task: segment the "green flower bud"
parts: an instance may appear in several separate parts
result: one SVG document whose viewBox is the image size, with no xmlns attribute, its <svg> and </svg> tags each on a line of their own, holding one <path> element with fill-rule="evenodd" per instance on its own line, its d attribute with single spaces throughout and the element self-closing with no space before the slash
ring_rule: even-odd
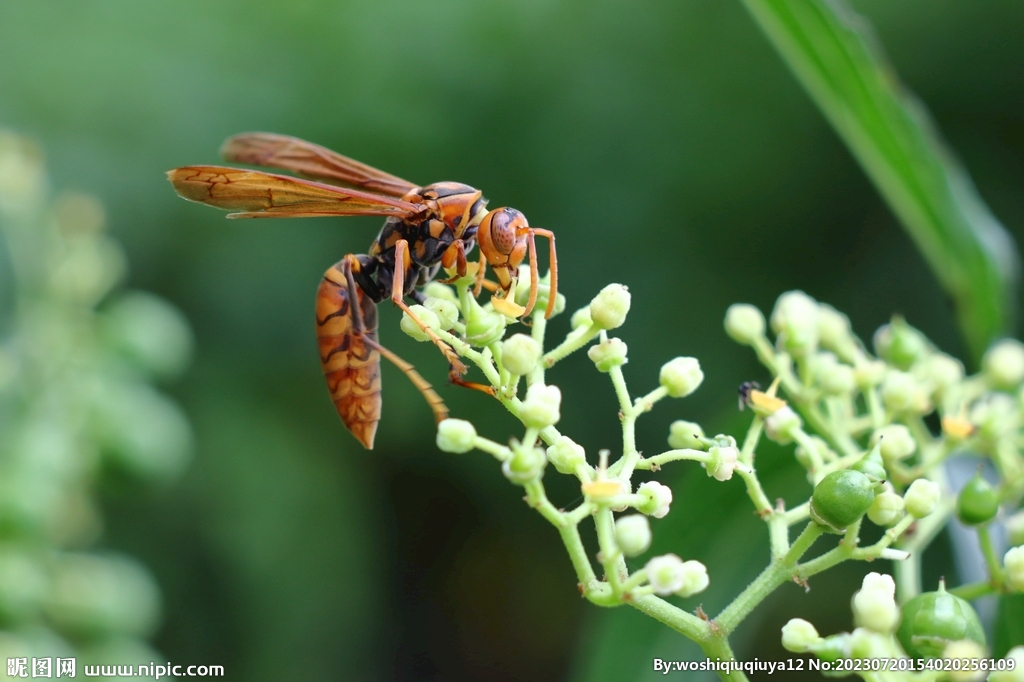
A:
<svg viewBox="0 0 1024 682">
<path fill-rule="evenodd" d="M 21 621 L 28 620 L 36 616 L 49 586 L 46 572 L 32 556 L 11 546 L 4 546 L 0 551 L 0 615 L 7 621 Z"/>
<path fill-rule="evenodd" d="M 1006 662 L 1004 670 L 999 670 L 991 672 L 988 678 L 988 682 L 1024 682 L 1024 646 L 1017 646 L 1009 650 L 1005 658 Z"/>
<path fill-rule="evenodd" d="M 530 268 L 526 265 L 521 265 L 514 297 L 515 302 L 519 305 L 524 307 L 528 304 L 532 284 L 530 278 Z M 534 310 L 545 311 L 549 302 L 550 290 L 550 272 L 539 278 Z M 564 312 L 566 301 L 563 295 L 557 294 L 552 316 Z"/>
<path fill-rule="evenodd" d="M 695 391 L 703 381 L 704 375 L 696 358 L 690 357 L 677 357 L 662 366 L 659 377 L 660 384 L 667 389 L 669 397 L 678 398 L 684 397 Z"/>
<path fill-rule="evenodd" d="M 675 553 L 655 557 L 648 561 L 645 567 L 649 583 L 657 594 L 664 595 L 670 595 L 684 587 L 686 577 L 684 573 L 683 562 Z"/>
<path fill-rule="evenodd" d="M 904 500 L 906 511 L 917 519 L 923 518 L 933 513 L 937 506 L 940 498 L 940 490 L 937 484 L 929 480 L 921 478 L 913 481 L 904 496 Z"/>
<path fill-rule="evenodd" d="M 864 627 L 858 627 L 851 633 L 848 641 L 847 656 L 853 659 L 862 659 L 883 658 L 894 653 L 889 643 L 891 638 L 887 635 L 883 635 Z"/>
<path fill-rule="evenodd" d="M 937 352 L 929 356 L 922 364 L 922 373 L 924 378 L 932 383 L 935 393 L 940 396 L 945 394 L 962 382 L 965 372 L 963 364 L 958 360 L 942 353 Z"/>
<path fill-rule="evenodd" d="M 478 304 L 472 304 L 466 323 L 466 341 L 475 346 L 482 348 L 502 338 L 508 320 L 505 316 L 499 313 L 481 308 Z"/>
<path fill-rule="evenodd" d="M 905 322 L 901 316 L 894 316 L 890 324 L 880 327 L 876 332 L 874 338 L 874 345 L 878 356 L 901 370 L 907 370 L 919 360 L 923 359 L 930 351 L 929 344 L 926 338 L 922 333 Z"/>
<path fill-rule="evenodd" d="M 455 291 L 449 286 L 436 281 L 432 281 L 424 287 L 423 292 L 426 297 L 446 300 L 454 304 L 459 305 L 458 297 Z"/>
<path fill-rule="evenodd" d="M 903 414 L 907 413 L 924 414 L 931 409 L 926 395 L 912 374 L 895 370 L 887 373 L 881 387 L 881 396 L 886 408 L 894 413 Z"/>
<path fill-rule="evenodd" d="M 868 390 L 881 384 L 884 379 L 887 372 L 887 368 L 884 362 L 876 360 L 860 360 L 856 362 L 854 369 L 854 378 L 858 387 L 863 390 Z"/>
<path fill-rule="evenodd" d="M 79 305 L 92 306 L 99 302 L 123 277 L 127 269 L 127 260 L 121 245 L 110 237 L 102 234 L 70 235 L 64 243 L 65 249 L 61 258 L 57 259 L 50 278 L 50 290 L 55 296 Z"/>
<path fill-rule="evenodd" d="M 1024 545 L 1024 509 L 1022 509 L 1007 518 L 1005 522 L 1005 527 L 1009 544 L 1013 546 Z"/>
<path fill-rule="evenodd" d="M 132 558 L 110 555 L 64 554 L 58 556 L 53 568 L 51 586 L 47 593 L 46 614 L 61 631 L 85 637 L 106 637 L 119 634 L 145 636 L 151 634 L 159 620 L 160 602 L 159 590 L 153 578 L 143 566 Z"/>
<path fill-rule="evenodd" d="M 947 644 L 954 641 L 966 639 L 985 645 L 984 632 L 976 614 L 968 602 L 947 592 L 941 581 L 938 591 L 920 594 L 903 605 L 903 618 L 897 633 L 897 637 L 904 650 L 913 658 L 936 658 L 941 656 Z"/>
<path fill-rule="evenodd" d="M 121 296 L 102 312 L 102 331 L 106 340 L 133 364 L 147 372 L 159 377 L 173 377 L 179 375 L 188 365 L 194 344 L 194 339 L 186 318 L 177 308 L 158 296 L 141 292 L 133 292 Z"/>
<path fill-rule="evenodd" d="M 558 422 L 560 418 L 561 391 L 557 386 L 549 386 L 537 383 L 529 387 L 520 409 L 520 419 L 529 428 L 543 429 Z"/>
<path fill-rule="evenodd" d="M 799 618 L 792 618 L 782 629 L 782 646 L 787 650 L 796 653 L 805 653 L 813 646 L 822 640 L 816 629 L 810 622 Z"/>
<path fill-rule="evenodd" d="M 898 461 L 910 456 L 916 451 L 917 445 L 909 429 L 901 424 L 891 424 L 876 430 L 872 435 L 870 443 L 873 447 L 880 444 L 880 452 L 884 460 L 893 461 Z"/>
<path fill-rule="evenodd" d="M 708 450 L 712 460 L 706 465 L 707 474 L 719 481 L 726 481 L 731 479 L 736 468 L 739 455 L 739 449 L 733 446 L 721 446 L 715 445 Z"/>
<path fill-rule="evenodd" d="M 527 375 L 536 367 L 541 355 L 541 348 L 538 342 L 530 336 L 523 334 L 515 334 L 503 341 L 502 346 L 501 362 L 506 370 L 515 375 Z"/>
<path fill-rule="evenodd" d="M 863 627 L 880 634 L 888 634 L 894 631 L 901 617 L 900 610 L 895 600 L 895 583 L 890 576 L 873 572 L 863 578 L 862 588 L 852 597 L 852 608 L 856 625 Z"/>
<path fill-rule="evenodd" d="M 819 338 L 818 319 L 819 310 L 818 305 L 813 299 L 800 291 L 791 291 L 781 295 L 777 301 L 771 316 L 771 326 L 778 336 L 778 341 L 787 352 L 796 357 L 801 357 L 813 351 L 817 346 Z"/>
<path fill-rule="evenodd" d="M 191 459 L 194 443 L 192 429 L 187 417 L 177 404 L 148 384 L 132 383 L 117 384 L 111 383 L 100 386 L 95 398 L 92 424 L 93 432 L 107 460 L 121 470 L 142 478 L 157 481 L 172 481 L 183 472 Z"/>
<path fill-rule="evenodd" d="M 670 427 L 670 434 L 668 438 L 668 445 L 674 449 L 688 449 L 705 450 L 706 448 L 702 440 L 705 436 L 704 432 L 700 425 L 693 422 L 682 420 L 675 420 Z"/>
<path fill-rule="evenodd" d="M 771 316 L 771 324 L 773 331 L 777 334 L 784 333 L 788 328 L 816 327 L 818 323 L 818 305 L 815 300 L 801 291 L 795 290 L 781 294 L 777 300 Z"/>
<path fill-rule="evenodd" d="M 590 315 L 592 320 L 599 328 L 607 330 L 613 329 L 622 325 L 630 308 L 631 298 L 628 288 L 620 284 L 611 284 L 602 289 L 590 304 Z"/>
<path fill-rule="evenodd" d="M 709 579 L 706 568 L 701 562 L 694 560 L 684 561 L 682 568 L 682 584 L 675 592 L 676 595 L 686 598 L 702 592 L 709 586 Z"/>
<path fill-rule="evenodd" d="M 863 473 L 851 470 L 841 470 L 830 473 L 815 486 L 810 503 L 810 514 L 813 520 L 832 532 L 841 533 L 865 514 L 874 500 L 874 483 Z"/>
<path fill-rule="evenodd" d="M 408 313 L 404 313 L 401 320 L 400 325 L 401 330 L 414 339 L 422 342 L 431 340 L 429 335 L 420 328 Z M 417 318 L 428 328 L 435 330 L 440 328 L 440 322 L 436 314 L 422 305 L 417 304 L 410 306 L 410 309 Z"/>
<path fill-rule="evenodd" d="M 821 346 L 835 353 L 846 360 L 851 360 L 857 347 L 853 336 L 849 319 L 843 314 L 826 304 L 818 304 L 818 325 L 819 337 Z"/>
<path fill-rule="evenodd" d="M 1004 556 L 1004 565 L 1006 572 L 1006 584 L 1013 590 L 1019 592 L 1024 592 L 1024 546 L 1011 548 Z"/>
<path fill-rule="evenodd" d="M 724 322 L 725 330 L 730 337 L 737 342 L 744 345 L 751 345 L 755 340 L 764 336 L 766 325 L 765 318 L 759 309 L 752 305 L 746 304 L 733 304 L 728 308 Z"/>
<path fill-rule="evenodd" d="M 890 527 L 903 517 L 905 505 L 903 498 L 894 492 L 888 490 L 877 494 L 872 504 L 867 513 L 869 519 L 874 523 L 882 527 Z"/>
<path fill-rule="evenodd" d="M 585 327 L 589 327 L 592 323 L 590 308 L 589 305 L 576 311 L 570 318 L 570 325 L 573 330 Z"/>
<path fill-rule="evenodd" d="M 804 444 L 798 444 L 794 452 L 795 457 L 799 464 L 806 469 L 810 470 L 814 463 L 813 457 Z M 810 436 L 810 443 L 817 453 L 819 458 L 825 459 L 825 453 L 831 452 L 829 446 L 824 440 L 817 436 Z"/>
<path fill-rule="evenodd" d="M 513 446 L 513 456 L 502 464 L 502 471 L 506 478 L 517 484 L 524 485 L 540 478 L 547 463 L 547 458 L 544 451 L 535 447 L 526 447 L 522 445 Z"/>
<path fill-rule="evenodd" d="M 809 650 L 817 656 L 820 660 L 834 663 L 845 656 L 851 645 L 850 640 L 852 635 L 845 633 L 842 633 L 821 639 L 809 647 Z"/>
<path fill-rule="evenodd" d="M 633 514 L 616 519 L 615 524 L 615 535 L 616 543 L 624 555 L 628 557 L 634 557 L 643 553 L 651 546 L 652 534 L 647 517 L 641 514 Z"/>
<path fill-rule="evenodd" d="M 649 481 L 641 484 L 637 490 L 637 494 L 643 498 L 642 502 L 637 506 L 637 511 L 657 518 L 663 518 L 669 511 L 673 497 L 671 489 L 664 485 L 655 481 Z"/>
<path fill-rule="evenodd" d="M 423 306 L 435 314 L 439 322 L 438 328 L 445 330 L 451 330 L 458 321 L 460 312 L 455 302 L 443 298 L 427 297 Z"/>
<path fill-rule="evenodd" d="M 995 517 L 999 509 L 999 498 L 997 493 L 978 471 L 962 488 L 957 499 L 957 516 L 965 525 L 979 525 L 987 523 Z"/>
<path fill-rule="evenodd" d="M 802 421 L 795 411 L 786 405 L 766 418 L 764 423 L 766 435 L 772 440 L 780 444 L 787 444 L 793 441 L 802 426 Z"/>
<path fill-rule="evenodd" d="M 627 345 L 620 339 L 616 338 L 612 338 L 593 346 L 588 349 L 588 357 L 592 360 L 599 371 L 605 373 L 609 372 L 612 368 L 620 366 L 628 362 L 627 355 Z"/>
<path fill-rule="evenodd" d="M 970 640 L 959 640 L 947 644 L 943 651 L 941 658 L 960 662 L 972 659 L 976 660 L 988 657 L 984 646 Z M 948 672 L 950 682 L 976 682 L 981 679 L 984 674 L 976 670 L 972 670 L 972 665 L 966 664 L 959 670 L 954 669 Z"/>
<path fill-rule="evenodd" d="M 836 357 L 830 353 L 822 353 L 817 356 L 815 364 L 815 376 L 825 395 L 838 396 L 848 395 L 854 392 L 856 385 L 854 369 L 847 365 L 840 363 Z"/>
<path fill-rule="evenodd" d="M 994 393 L 988 395 L 975 403 L 970 410 L 969 421 L 977 425 L 981 436 L 991 440 L 995 440 L 1017 428 L 1019 424 L 1019 413 L 1015 400 L 1008 395 L 1001 393 Z"/>
<path fill-rule="evenodd" d="M 880 451 L 880 447 L 877 445 L 853 465 L 851 469 L 858 471 L 867 475 L 873 482 L 885 481 L 888 477 L 887 473 L 885 469 Z"/>
<path fill-rule="evenodd" d="M 999 389 L 1008 390 L 1015 388 L 1024 381 L 1024 344 L 1014 339 L 1004 339 L 991 346 L 984 356 L 982 362 L 983 372 L 988 383 L 995 388 Z"/>
<path fill-rule="evenodd" d="M 558 472 L 564 474 L 573 474 L 579 466 L 586 463 L 585 449 L 567 436 L 562 435 L 546 450 L 548 459 Z"/>
<path fill-rule="evenodd" d="M 454 418 L 447 418 L 439 423 L 437 429 L 436 443 L 438 448 L 445 452 L 460 454 L 468 452 L 473 449 L 477 433 L 473 424 L 468 421 Z"/>
</svg>

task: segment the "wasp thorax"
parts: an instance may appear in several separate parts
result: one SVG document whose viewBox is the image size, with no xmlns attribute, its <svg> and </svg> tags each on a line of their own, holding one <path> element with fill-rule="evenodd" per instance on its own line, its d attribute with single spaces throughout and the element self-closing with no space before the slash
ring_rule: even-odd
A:
<svg viewBox="0 0 1024 682">
<path fill-rule="evenodd" d="M 485 211 L 486 201 L 479 190 L 465 184 L 453 182 L 439 182 L 427 186 L 419 190 L 420 196 L 429 201 L 436 202 L 441 218 L 446 225 L 451 228 L 456 237 L 462 238 L 468 229 L 477 225 L 483 217 Z"/>
</svg>

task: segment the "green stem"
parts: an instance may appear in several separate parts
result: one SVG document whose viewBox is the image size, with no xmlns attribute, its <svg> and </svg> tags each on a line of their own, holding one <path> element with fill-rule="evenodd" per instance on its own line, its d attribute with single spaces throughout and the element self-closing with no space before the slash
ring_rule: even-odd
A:
<svg viewBox="0 0 1024 682">
<path fill-rule="evenodd" d="M 749 584 L 714 620 L 720 631 L 726 635 L 732 632 L 747 615 L 776 589 L 790 579 L 799 559 L 826 530 L 818 524 L 811 521 L 804 529 L 787 552 L 781 559 L 773 560 L 754 581 Z"/>
<path fill-rule="evenodd" d="M 670 462 L 688 460 L 701 462 L 707 464 L 712 460 L 711 455 L 707 452 L 691 449 L 675 449 L 638 461 L 635 468 L 641 470 L 656 470 L 656 468 Z"/>
<path fill-rule="evenodd" d="M 605 506 L 600 506 L 594 515 L 600 552 L 598 558 L 605 570 L 605 578 L 611 587 L 613 593 L 617 596 L 622 595 L 622 577 L 620 573 L 620 565 L 621 554 L 614 539 L 612 510 Z"/>
<path fill-rule="evenodd" d="M 731 634 L 747 615 L 776 589 L 790 579 L 791 567 L 786 565 L 784 561 L 775 560 L 770 563 L 755 580 L 748 585 L 714 620 L 717 627 L 726 635 Z"/>
<path fill-rule="evenodd" d="M 548 499 L 543 485 L 541 481 L 537 479 L 526 484 L 525 486 L 527 503 L 534 508 L 547 520 L 555 526 L 559 528 L 567 524 L 566 515 L 558 510 Z"/>
<path fill-rule="evenodd" d="M 1002 588 L 1003 580 L 1003 571 L 993 546 L 989 530 L 987 525 L 980 525 L 976 529 L 983 556 L 985 560 L 988 571 L 991 584 L 997 591 Z"/>
<path fill-rule="evenodd" d="M 758 479 L 754 470 L 738 466 L 735 471 L 744 481 L 746 485 L 748 495 L 753 503 L 759 515 L 763 518 L 765 518 L 773 514 L 773 509 Z"/>
<path fill-rule="evenodd" d="M 991 582 L 982 581 L 956 587 L 949 590 L 950 593 L 967 601 L 971 601 L 980 597 L 995 593 L 998 591 Z"/>
<path fill-rule="evenodd" d="M 748 430 L 741 449 L 739 460 L 743 463 L 749 465 L 753 464 L 756 448 L 763 430 L 764 419 L 756 414 Z"/>
<path fill-rule="evenodd" d="M 596 325 L 592 323 L 588 326 L 579 328 L 570 332 L 564 341 L 553 349 L 544 355 L 542 361 L 545 367 L 549 368 L 569 355 L 585 346 L 596 337 L 602 330 Z"/>
</svg>

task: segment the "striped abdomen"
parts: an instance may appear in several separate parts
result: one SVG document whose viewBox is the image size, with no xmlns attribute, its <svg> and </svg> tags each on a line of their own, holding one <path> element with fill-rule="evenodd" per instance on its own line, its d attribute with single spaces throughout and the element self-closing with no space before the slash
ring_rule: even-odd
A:
<svg viewBox="0 0 1024 682">
<path fill-rule="evenodd" d="M 339 261 L 326 272 L 318 290 L 316 308 L 317 336 L 321 363 L 332 399 L 343 422 L 353 435 L 368 449 L 372 449 L 376 430 L 380 418 L 382 401 L 381 396 L 380 357 L 377 332 L 377 307 L 357 285 L 355 289 L 363 322 L 363 332 L 358 331 L 343 268 L 346 261 Z"/>
</svg>

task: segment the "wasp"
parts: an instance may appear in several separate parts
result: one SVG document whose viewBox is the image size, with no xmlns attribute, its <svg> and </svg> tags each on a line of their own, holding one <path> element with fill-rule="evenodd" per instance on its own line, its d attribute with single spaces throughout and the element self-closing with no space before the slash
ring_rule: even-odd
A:
<svg viewBox="0 0 1024 682">
<path fill-rule="evenodd" d="M 453 282 L 469 273 L 468 255 L 479 242 L 480 254 L 475 293 L 484 285 L 494 292 L 494 306 L 511 315 L 530 315 L 537 301 L 538 279 L 536 236 L 548 238 L 551 279 L 546 318 L 552 315 L 557 295 L 557 264 L 554 233 L 530 226 L 523 213 L 511 208 L 488 209 L 481 191 L 460 182 L 441 182 L 420 186 L 301 139 L 270 133 L 245 133 L 227 139 L 220 152 L 227 161 L 289 171 L 302 177 L 220 166 L 186 166 L 169 171 L 167 176 L 181 197 L 233 212 L 227 218 L 271 218 L 373 215 L 386 219 L 368 254 L 348 254 L 326 271 L 318 290 L 316 304 L 316 330 L 321 364 L 332 400 L 345 426 L 367 450 L 372 448 L 381 412 L 380 356 L 394 363 L 424 395 L 438 422 L 447 417 L 447 408 L 428 382 L 410 365 L 378 342 L 377 303 L 390 298 L 441 350 L 450 364 L 450 378 L 455 384 L 486 389 L 460 379 L 467 369 L 453 349 L 419 319 L 404 300 L 423 301 L 422 287 L 437 277 L 442 266 Z M 512 295 L 518 282 L 519 267 L 528 256 L 530 267 L 530 289 L 526 308 L 515 305 Z M 483 280 L 488 265 L 494 271 L 497 283 Z"/>
</svg>

